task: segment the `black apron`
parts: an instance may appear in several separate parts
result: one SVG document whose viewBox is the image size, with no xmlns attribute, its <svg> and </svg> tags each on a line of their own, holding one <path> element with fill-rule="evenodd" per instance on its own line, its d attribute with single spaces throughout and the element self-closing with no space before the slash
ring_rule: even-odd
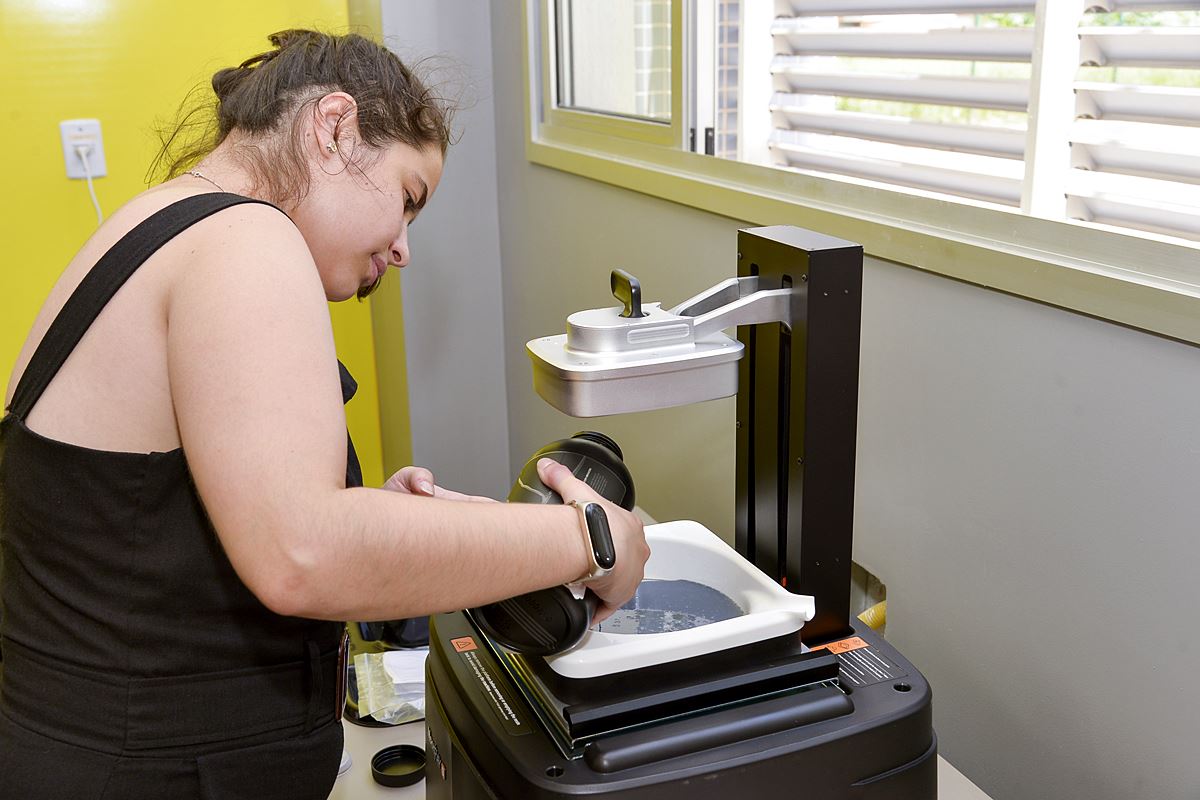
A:
<svg viewBox="0 0 1200 800">
<path fill-rule="evenodd" d="M 0 799 L 251 798 L 293 800 L 326 798 L 336 776 L 342 748 L 340 685 L 343 625 L 277 615 L 261 604 L 236 575 L 208 519 L 191 480 L 184 451 L 133 453 L 94 450 L 42 437 L 25 426 L 24 419 L 104 305 L 149 256 L 187 227 L 229 206 L 256 201 L 229 193 L 193 195 L 162 209 L 135 227 L 101 258 L 70 297 L 41 342 L 15 391 L 9 415 L 0 422 L 0 610 L 0 647 Z M 347 474 L 348 485 L 361 485 L 361 472 L 351 446 Z M 354 381 L 339 362 L 344 398 L 354 393 Z"/>
</svg>

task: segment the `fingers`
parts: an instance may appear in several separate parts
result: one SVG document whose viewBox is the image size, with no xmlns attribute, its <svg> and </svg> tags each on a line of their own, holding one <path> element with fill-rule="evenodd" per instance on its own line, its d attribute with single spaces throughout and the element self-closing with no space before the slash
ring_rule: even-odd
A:
<svg viewBox="0 0 1200 800">
<path fill-rule="evenodd" d="M 433 497 L 436 491 L 433 475 L 431 471 L 425 468 L 416 466 L 406 466 L 390 477 L 382 488 L 389 490 L 409 494 Z"/>
<path fill-rule="evenodd" d="M 576 478 L 568 467 L 550 458 L 541 458 L 537 464 L 538 474 L 544 484 L 549 488 L 558 493 L 565 503 L 577 500 L 603 501 L 603 498 L 582 481 Z"/>
<path fill-rule="evenodd" d="M 603 601 L 598 607 L 591 621 L 592 626 L 598 625 L 611 617 L 613 613 L 621 607 L 618 605 L 614 606 Z"/>
<path fill-rule="evenodd" d="M 588 586 L 603 602 L 597 610 L 594 623 L 605 619 L 633 596 L 643 577 L 645 564 L 650 552 L 645 540 L 642 522 L 636 515 L 603 498 L 588 485 L 574 477 L 569 468 L 549 458 L 542 458 L 537 465 L 539 476 L 545 485 L 559 494 L 565 502 L 580 500 L 599 502 L 605 507 L 617 556 L 614 571 L 603 578 L 588 582 Z"/>
<path fill-rule="evenodd" d="M 382 488 L 386 490 L 413 495 L 453 500 L 473 502 L 497 502 L 493 499 L 488 497 L 471 495 L 447 489 L 436 485 L 431 471 L 426 468 L 415 466 L 407 466 L 391 476 Z"/>
<path fill-rule="evenodd" d="M 494 498 L 467 494 L 443 488 L 435 485 L 434 490 L 434 497 L 438 499 L 456 500 L 470 502 L 481 502 L 486 503 L 497 502 Z"/>
<path fill-rule="evenodd" d="M 612 573 L 604 577 L 588 583 L 588 587 L 602 600 L 602 604 L 597 610 L 593 622 L 597 623 L 607 618 L 629 600 L 633 597 L 644 576 L 644 568 L 650 552 L 639 522 L 636 527 L 631 526 L 614 538 L 618 553 L 615 567 Z"/>
</svg>

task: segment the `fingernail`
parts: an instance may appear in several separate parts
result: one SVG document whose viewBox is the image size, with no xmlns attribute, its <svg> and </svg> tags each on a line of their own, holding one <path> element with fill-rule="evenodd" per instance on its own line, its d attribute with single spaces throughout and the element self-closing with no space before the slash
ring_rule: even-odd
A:
<svg viewBox="0 0 1200 800">
<path fill-rule="evenodd" d="M 418 481 L 418 488 L 424 493 L 431 496 L 434 494 L 434 485 L 427 481 Z"/>
<path fill-rule="evenodd" d="M 547 457 L 542 457 L 537 463 L 537 468 L 540 470 L 547 468 L 551 464 L 553 463 L 553 460 Z"/>
</svg>

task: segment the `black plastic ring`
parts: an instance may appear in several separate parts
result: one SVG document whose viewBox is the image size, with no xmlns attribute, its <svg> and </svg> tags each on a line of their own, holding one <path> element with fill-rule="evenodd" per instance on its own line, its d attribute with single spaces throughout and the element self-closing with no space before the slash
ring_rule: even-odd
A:
<svg viewBox="0 0 1200 800">
<path fill-rule="evenodd" d="M 415 784 L 423 779 L 426 759 L 425 751 L 419 746 L 403 744 L 383 748 L 374 755 L 371 761 L 372 775 L 376 783 L 388 787 L 403 787 Z"/>
</svg>

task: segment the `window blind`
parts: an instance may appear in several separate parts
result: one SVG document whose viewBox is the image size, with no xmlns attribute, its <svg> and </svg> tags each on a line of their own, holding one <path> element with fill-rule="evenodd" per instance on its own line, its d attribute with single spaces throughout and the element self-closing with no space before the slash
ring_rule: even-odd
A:
<svg viewBox="0 0 1200 800">
<path fill-rule="evenodd" d="M 1070 127 L 1070 169 L 1066 179 L 1067 215 L 1072 218 L 1200 240 L 1200 74 L 1200 2 L 1150 2 L 1146 0 L 1115 0 L 1109 5 L 1089 9 L 1080 18 L 1079 36 L 1080 63 L 1074 79 L 1075 118 Z"/>
<path fill-rule="evenodd" d="M 775 54 L 771 66 L 775 90 L 772 96 L 770 146 L 775 164 L 795 169 L 859 177 L 1011 206 L 1020 205 L 1030 87 L 1029 77 L 1034 48 L 1033 2 L 999 2 L 995 0 L 793 0 L 778 5 L 771 31 Z"/>
<path fill-rule="evenodd" d="M 1042 19 L 1035 18 L 1039 3 L 1001 0 L 779 0 L 770 32 L 772 42 L 769 150 L 773 164 L 800 171 L 856 177 L 1016 207 L 1041 216 L 1074 219 L 1200 240 L 1200 15 L 1200 0 L 1051 0 Z"/>
</svg>

